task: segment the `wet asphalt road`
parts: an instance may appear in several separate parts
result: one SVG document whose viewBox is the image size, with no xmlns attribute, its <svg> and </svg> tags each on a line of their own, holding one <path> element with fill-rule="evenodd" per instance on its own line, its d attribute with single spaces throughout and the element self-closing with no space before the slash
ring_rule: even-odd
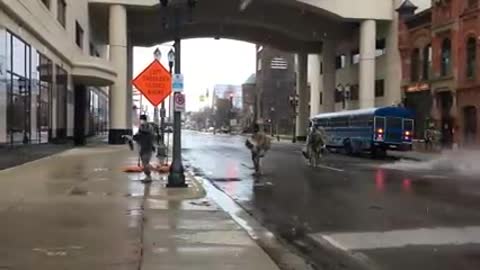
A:
<svg viewBox="0 0 480 270">
<path fill-rule="evenodd" d="M 186 131 L 183 138 L 184 157 L 193 167 L 254 215 L 259 220 L 275 231 L 285 236 L 308 238 L 320 246 L 326 243 L 342 252 L 366 255 L 368 263 L 382 269 L 480 269 L 480 181 L 474 176 L 468 178 L 440 168 L 416 170 L 408 169 L 400 170 L 392 169 L 390 165 L 398 161 L 390 160 L 373 160 L 361 157 L 349 157 L 337 154 L 330 154 L 324 158 L 321 168 L 310 168 L 301 156 L 301 146 L 282 142 L 274 144 L 263 163 L 263 176 L 259 179 L 263 185 L 254 187 L 249 153 L 244 146 L 245 138 L 240 136 L 216 135 Z M 314 248 L 309 255 L 322 265 L 322 248 Z M 345 269 L 346 265 L 333 266 L 328 268 Z"/>
</svg>

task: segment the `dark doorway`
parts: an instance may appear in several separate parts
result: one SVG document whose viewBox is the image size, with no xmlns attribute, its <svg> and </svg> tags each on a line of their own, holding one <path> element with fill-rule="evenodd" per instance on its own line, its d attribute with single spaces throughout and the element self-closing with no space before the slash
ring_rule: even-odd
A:
<svg viewBox="0 0 480 270">
<path fill-rule="evenodd" d="M 431 91 L 428 90 L 424 91 L 406 93 L 405 106 L 413 112 L 415 116 L 414 121 L 415 119 L 415 130 L 414 135 L 416 139 L 423 139 L 424 137 L 425 130 L 428 126 L 427 125 L 427 120 L 430 115 L 432 103 L 432 97 L 430 92 Z"/>
<path fill-rule="evenodd" d="M 463 111 L 464 121 L 464 141 L 466 145 L 471 145 L 476 143 L 477 131 L 477 111 L 476 107 L 472 106 L 466 106 L 468 107 L 464 107 Z"/>
<path fill-rule="evenodd" d="M 87 88 L 83 85 L 75 85 L 74 92 L 74 141 L 75 145 L 80 146 L 85 145 L 86 143 L 85 129 L 86 123 L 87 96 Z"/>
<path fill-rule="evenodd" d="M 453 141 L 453 127 L 454 129 L 453 122 L 454 124 L 453 118 L 450 114 L 451 109 L 453 104 L 453 97 L 452 92 L 448 91 L 438 93 L 439 104 L 441 115 L 441 127 L 440 127 L 442 134 L 442 145 L 448 148 L 452 147 Z"/>
</svg>

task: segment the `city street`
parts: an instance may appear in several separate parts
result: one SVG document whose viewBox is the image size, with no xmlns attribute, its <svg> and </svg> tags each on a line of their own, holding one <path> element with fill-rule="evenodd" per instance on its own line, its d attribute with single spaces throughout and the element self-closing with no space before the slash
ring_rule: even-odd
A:
<svg viewBox="0 0 480 270">
<path fill-rule="evenodd" d="M 301 240 L 308 244 L 304 251 L 318 265 L 328 269 L 346 269 L 349 264 L 343 260 L 333 264 L 324 251 L 329 250 L 341 257 L 346 256 L 368 268 L 391 269 L 480 269 L 480 186 L 478 175 L 465 176 L 449 167 L 434 166 L 430 168 L 431 163 L 397 161 L 393 159 L 375 160 L 364 157 L 350 157 L 339 154 L 327 154 L 319 168 L 310 168 L 301 156 L 301 146 L 285 142 L 274 143 L 263 163 L 264 176 L 260 178 L 260 184 L 254 185 L 249 151 L 244 146 L 245 136 L 217 135 L 185 131 L 183 142 L 185 162 L 193 167 L 196 173 L 207 178 L 268 227 L 288 240 Z"/>
</svg>

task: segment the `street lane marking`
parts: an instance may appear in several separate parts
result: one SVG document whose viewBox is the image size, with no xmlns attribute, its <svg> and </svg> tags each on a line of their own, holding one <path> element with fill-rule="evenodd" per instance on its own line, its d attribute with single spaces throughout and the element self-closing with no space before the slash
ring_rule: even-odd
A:
<svg viewBox="0 0 480 270">
<path fill-rule="evenodd" d="M 454 228 L 450 227 L 424 228 L 408 230 L 397 230 L 382 232 L 369 232 L 347 233 L 326 234 L 320 233 L 310 234 L 309 237 L 315 241 L 320 243 L 326 241 L 335 247 L 345 251 L 359 250 L 368 250 L 392 248 L 399 248 L 418 245 L 427 246 L 455 245 L 480 244 L 480 226 L 469 226 Z"/>
<path fill-rule="evenodd" d="M 340 169 L 332 167 L 325 165 L 320 164 L 316 166 L 319 168 L 321 168 L 335 171 L 340 172 L 344 172 L 344 170 L 342 169 Z"/>
<path fill-rule="evenodd" d="M 424 175 L 420 178 L 429 179 L 446 179 L 450 178 L 448 176 L 440 175 Z"/>
</svg>

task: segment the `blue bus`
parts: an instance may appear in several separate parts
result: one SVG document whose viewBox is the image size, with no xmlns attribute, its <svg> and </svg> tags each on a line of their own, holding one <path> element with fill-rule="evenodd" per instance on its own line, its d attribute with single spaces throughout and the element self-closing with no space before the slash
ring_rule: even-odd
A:
<svg viewBox="0 0 480 270">
<path fill-rule="evenodd" d="M 414 125 L 414 115 L 410 110 L 400 107 L 383 107 L 379 108 L 363 109 L 321 114 L 311 118 L 311 124 L 324 129 L 327 136 L 326 148 L 343 148 L 347 154 L 356 154 L 361 152 L 368 151 L 374 156 L 384 156 L 387 150 L 410 151 L 412 148 Z"/>
</svg>

